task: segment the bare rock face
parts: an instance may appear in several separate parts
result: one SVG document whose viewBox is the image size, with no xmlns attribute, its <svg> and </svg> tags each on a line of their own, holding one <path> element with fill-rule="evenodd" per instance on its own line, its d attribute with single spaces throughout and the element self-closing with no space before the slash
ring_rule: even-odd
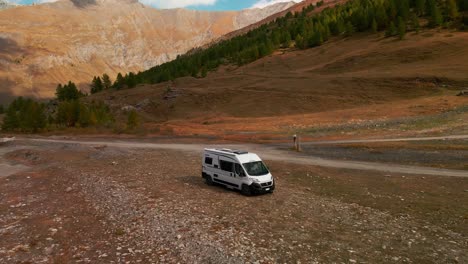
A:
<svg viewBox="0 0 468 264">
<path fill-rule="evenodd" d="M 18 6 L 17 4 L 8 2 L 7 0 L 0 0 L 0 10 L 1 10 L 14 7 Z"/>
<path fill-rule="evenodd" d="M 42 98 L 53 96 L 57 84 L 72 80 L 83 88 L 87 87 L 93 76 L 106 73 L 113 77 L 119 72 L 140 71 L 171 60 L 193 48 L 204 45 L 225 34 L 261 20 L 290 6 L 291 3 L 283 3 L 262 9 L 251 9 L 238 12 L 212 12 L 178 9 L 160 10 L 143 5 L 136 0 L 60 0 L 56 2 L 32 6 L 24 6 L 0 11 L 0 84 L 0 94 L 23 95 L 30 95 Z"/>
</svg>

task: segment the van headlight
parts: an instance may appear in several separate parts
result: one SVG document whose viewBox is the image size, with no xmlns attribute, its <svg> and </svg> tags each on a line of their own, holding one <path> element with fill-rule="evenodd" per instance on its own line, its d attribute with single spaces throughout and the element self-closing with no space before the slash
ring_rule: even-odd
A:
<svg viewBox="0 0 468 264">
<path fill-rule="evenodd" d="M 257 183 L 261 182 L 257 179 L 256 178 L 252 178 L 252 181 L 256 183 Z"/>
</svg>

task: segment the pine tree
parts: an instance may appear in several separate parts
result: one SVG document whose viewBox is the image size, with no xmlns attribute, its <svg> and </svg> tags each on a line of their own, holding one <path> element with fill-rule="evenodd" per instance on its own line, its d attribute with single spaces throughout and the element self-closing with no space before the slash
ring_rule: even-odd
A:
<svg viewBox="0 0 468 264">
<path fill-rule="evenodd" d="M 425 14 L 426 4 L 426 0 L 416 0 L 415 5 L 416 10 L 417 14 L 421 16 Z"/>
<path fill-rule="evenodd" d="M 416 33 L 419 33 L 420 29 L 420 25 L 419 18 L 416 14 L 413 14 L 412 19 L 412 24 L 413 28 Z"/>
<path fill-rule="evenodd" d="M 346 36 L 350 36 L 355 32 L 355 28 L 351 22 L 349 20 L 346 24 L 345 28 Z"/>
<path fill-rule="evenodd" d="M 376 33 L 378 31 L 378 27 L 377 23 L 375 19 L 373 19 L 371 25 L 371 29 L 373 33 Z"/>
<path fill-rule="evenodd" d="M 4 119 L 3 118 L 2 130 L 9 131 L 13 131 L 19 127 L 19 122 L 16 109 L 15 108 L 13 105 L 10 105 L 7 110 Z"/>
<path fill-rule="evenodd" d="M 392 21 L 386 31 L 385 35 L 386 37 L 390 37 L 395 35 L 397 30 L 395 25 L 393 21 Z"/>
<path fill-rule="evenodd" d="M 296 47 L 301 49 L 305 48 L 304 42 L 305 44 L 304 38 L 299 34 L 298 34 L 295 39 L 295 43 Z"/>
<path fill-rule="evenodd" d="M 78 90 L 76 86 L 73 82 L 69 81 L 68 84 L 64 85 L 59 84 L 56 89 L 56 96 L 59 101 L 76 100 L 83 96 L 84 96 L 82 92 Z"/>
<path fill-rule="evenodd" d="M 398 3 L 398 15 L 404 19 L 405 20 L 407 20 L 409 16 L 410 10 L 409 1 L 407 0 L 399 0 Z"/>
<path fill-rule="evenodd" d="M 468 0 L 458 0 L 458 3 L 457 4 L 460 10 L 463 11 L 467 11 L 468 9 Z"/>
<path fill-rule="evenodd" d="M 92 81 L 91 88 L 91 92 L 92 94 L 97 93 L 103 90 L 104 88 L 103 82 L 102 81 L 100 77 L 94 77 Z"/>
<path fill-rule="evenodd" d="M 452 20 L 456 20 L 458 18 L 459 14 L 457 3 L 456 4 L 455 0 L 447 0 L 446 3 L 447 7 L 447 11 L 448 17 Z"/>
<path fill-rule="evenodd" d="M 132 72 L 131 72 L 126 76 L 125 80 L 127 81 L 125 82 L 128 88 L 134 88 L 137 84 L 136 77 L 134 73 Z"/>
<path fill-rule="evenodd" d="M 202 67 L 201 72 L 201 78 L 206 78 L 207 76 L 207 72 L 206 67 Z"/>
<path fill-rule="evenodd" d="M 404 38 L 406 34 L 406 23 L 404 21 L 402 17 L 398 17 L 398 32 L 399 38 L 400 40 L 404 39 Z"/>
<path fill-rule="evenodd" d="M 430 26 L 435 27 L 440 26 L 443 22 L 443 18 L 439 7 L 438 7 L 435 3 L 431 9 L 431 11 Z"/>
<path fill-rule="evenodd" d="M 8 108 L 5 116 L 3 122 L 2 129 L 6 131 L 34 132 L 37 132 L 42 129 L 46 127 L 47 122 L 47 118 L 45 112 L 45 106 L 31 99 L 23 99 L 21 96 L 13 101 Z"/>
<path fill-rule="evenodd" d="M 112 83 L 110 79 L 109 75 L 105 74 L 103 74 L 102 79 L 103 87 L 104 89 L 108 89 L 111 88 L 112 84 Z"/>
<path fill-rule="evenodd" d="M 118 74 L 115 81 L 113 85 L 113 88 L 118 89 L 116 90 L 122 89 L 125 83 L 125 79 L 123 77 L 121 73 L 118 73 Z"/>
</svg>

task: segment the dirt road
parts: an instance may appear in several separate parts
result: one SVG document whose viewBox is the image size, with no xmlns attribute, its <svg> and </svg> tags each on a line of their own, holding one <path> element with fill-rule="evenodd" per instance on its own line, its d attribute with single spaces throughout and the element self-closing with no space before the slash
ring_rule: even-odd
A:
<svg viewBox="0 0 468 264">
<path fill-rule="evenodd" d="M 303 145 L 314 145 L 333 144 L 337 144 L 360 143 L 368 143 L 387 142 L 391 142 L 414 141 L 421 141 L 444 140 L 453 140 L 468 139 L 468 135 L 450 135 L 450 136 L 428 137 L 415 137 L 399 138 L 377 139 L 365 139 L 343 140 L 334 140 L 314 142 L 302 142 Z"/>
<path fill-rule="evenodd" d="M 0 177 L 5 177 L 25 170 L 29 168 L 28 167 L 24 165 L 20 164 L 14 164 L 4 158 L 4 155 L 9 152 L 15 151 L 20 149 L 22 148 L 14 147 L 10 147 L 8 148 L 0 148 Z"/>
<path fill-rule="evenodd" d="M 267 160 L 280 161 L 306 165 L 311 165 L 345 169 L 368 170 L 385 172 L 390 173 L 398 173 L 456 177 L 468 177 L 468 172 L 460 170 L 453 170 L 401 165 L 369 162 L 346 161 L 325 159 L 311 156 L 303 156 L 290 152 L 278 150 L 273 147 L 262 145 L 247 144 L 229 145 L 220 145 L 210 146 L 198 144 L 167 144 L 115 141 L 96 141 L 74 140 L 40 139 L 19 139 L 22 141 L 41 142 L 67 144 L 92 145 L 103 145 L 121 148 L 164 149 L 197 152 L 201 153 L 204 147 L 216 147 L 246 149 L 257 153 L 263 158 Z"/>
</svg>

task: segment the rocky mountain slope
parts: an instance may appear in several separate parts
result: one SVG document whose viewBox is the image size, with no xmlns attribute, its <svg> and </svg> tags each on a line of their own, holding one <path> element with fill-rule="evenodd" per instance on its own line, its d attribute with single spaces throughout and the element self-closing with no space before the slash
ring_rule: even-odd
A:
<svg viewBox="0 0 468 264">
<path fill-rule="evenodd" d="M 17 7 L 18 5 L 14 3 L 11 3 L 5 0 L 0 0 L 0 10 L 14 7 Z"/>
<path fill-rule="evenodd" d="M 8 95 L 32 95 L 38 97 L 48 97 L 53 95 L 56 85 L 71 80 L 85 88 L 94 75 L 109 74 L 112 78 L 119 72 L 140 71 L 173 59 L 191 49 L 205 44 L 225 34 L 245 27 L 293 5 L 294 3 L 282 3 L 262 9 L 251 9 L 242 11 L 212 12 L 177 9 L 160 10 L 146 6 L 135 0 L 61 0 L 57 2 L 33 6 L 24 6 L 0 11 L 0 97 L 4 98 Z"/>
</svg>

